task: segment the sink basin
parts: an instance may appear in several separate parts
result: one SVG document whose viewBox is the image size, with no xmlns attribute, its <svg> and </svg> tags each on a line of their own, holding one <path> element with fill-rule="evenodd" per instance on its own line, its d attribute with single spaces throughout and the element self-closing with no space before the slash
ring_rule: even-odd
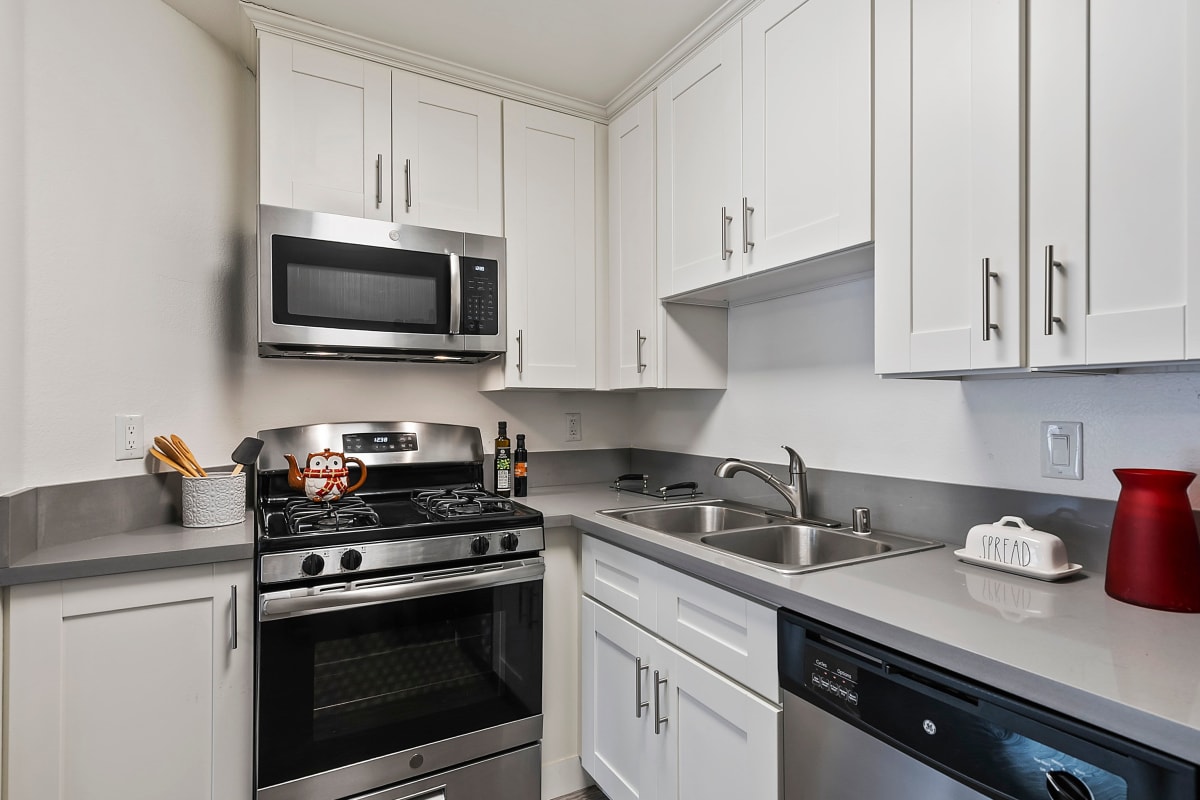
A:
<svg viewBox="0 0 1200 800">
<path fill-rule="evenodd" d="M 786 519 L 763 511 L 742 509 L 723 501 L 706 501 L 702 502 L 626 510 L 616 509 L 599 512 L 608 516 L 668 534 L 693 533 L 708 533 L 738 529 L 760 527 Z"/>
<path fill-rule="evenodd" d="M 797 571 L 813 567 L 877 556 L 892 551 L 893 547 L 885 542 L 845 533 L 802 525 L 786 524 L 703 535 L 699 541 L 703 544 L 728 553 L 767 564 L 780 571 Z"/>
<path fill-rule="evenodd" d="M 847 528 L 821 528 L 785 514 L 733 501 L 715 499 L 649 507 L 601 510 L 601 515 L 652 530 L 721 554 L 732 556 L 783 574 L 795 574 L 940 547 L 941 543 L 879 531 L 864 535 L 854 534 Z"/>
</svg>

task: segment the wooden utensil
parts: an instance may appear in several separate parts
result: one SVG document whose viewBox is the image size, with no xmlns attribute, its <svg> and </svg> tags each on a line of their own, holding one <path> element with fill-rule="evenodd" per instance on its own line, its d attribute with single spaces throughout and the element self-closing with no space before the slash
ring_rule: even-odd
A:
<svg viewBox="0 0 1200 800">
<path fill-rule="evenodd" d="M 187 466 L 191 467 L 203 477 L 208 477 L 208 474 L 200 464 L 186 443 L 177 435 L 171 434 L 170 438 L 177 451 L 186 458 L 188 462 Z"/>
<path fill-rule="evenodd" d="M 173 443 L 166 438 L 161 436 L 155 436 L 154 441 L 155 445 L 169 458 L 176 464 L 182 473 L 190 477 L 200 477 L 199 473 L 192 468 L 184 455 L 180 453 Z"/>
<path fill-rule="evenodd" d="M 261 451 L 264 445 L 262 440 L 252 437 L 245 437 L 233 452 L 231 456 L 236 465 L 232 471 L 232 475 L 237 475 L 242 471 L 243 467 L 253 463 Z"/>
<path fill-rule="evenodd" d="M 186 476 L 195 477 L 181 465 L 160 451 L 152 447 L 149 452 L 153 456 L 165 464 Z"/>
</svg>

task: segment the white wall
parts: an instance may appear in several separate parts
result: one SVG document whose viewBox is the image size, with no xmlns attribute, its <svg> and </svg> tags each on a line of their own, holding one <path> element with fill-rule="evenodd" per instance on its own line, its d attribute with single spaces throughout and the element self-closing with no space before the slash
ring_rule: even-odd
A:
<svg viewBox="0 0 1200 800">
<path fill-rule="evenodd" d="M 796 447 L 810 467 L 1061 494 L 1115 499 L 1120 487 L 1110 470 L 1121 466 L 1200 470 L 1200 373 L 955 381 L 883 380 L 873 375 L 872 281 L 861 282 L 734 309 L 730 313 L 730 373 L 726 392 L 641 394 L 633 417 L 641 422 L 632 439 L 641 447 L 786 464 L 780 444 Z M 1039 424 L 1043 419 L 1084 422 L 1084 481 L 1041 478 L 1038 446 Z M 1193 504 L 1200 508 L 1200 487 L 1192 485 Z"/>
<path fill-rule="evenodd" d="M 23 414 L 24 354 L 24 208 L 23 185 L 24 137 L 23 45 L 24 37 L 22 0 L 0 0 L 0 149 L 0 293 L 0 438 L 8 455 L 0 461 L 0 495 L 20 486 L 23 457 L 24 422 Z"/>
<path fill-rule="evenodd" d="M 528 432 L 530 450 L 566 449 L 564 411 L 584 412 L 583 448 L 629 446 L 626 424 L 633 401 L 627 397 L 548 393 L 479 394 L 475 367 L 266 361 L 255 356 L 253 260 L 255 148 L 254 77 L 205 33 L 158 0 L 24 0 L 27 157 L 26 344 L 13 357 L 26 361 L 23 401 L 28 454 L 20 477 L 0 475 L 0 487 L 71 482 L 143 473 L 147 463 L 113 461 L 113 416 L 120 412 L 145 414 L 146 435 L 177 433 L 186 439 L 203 463 L 225 463 L 240 438 L 264 427 L 357 418 L 407 418 L 478 425 L 490 439 L 497 419 L 508 419 L 510 433 Z M 2 0 L 6 17 L 22 8 L 21 0 Z M 0 166 L 19 160 L 6 143 Z M 0 393 L 0 413 L 17 402 Z M 0 317 L 12 302 L 0 299 Z"/>
</svg>

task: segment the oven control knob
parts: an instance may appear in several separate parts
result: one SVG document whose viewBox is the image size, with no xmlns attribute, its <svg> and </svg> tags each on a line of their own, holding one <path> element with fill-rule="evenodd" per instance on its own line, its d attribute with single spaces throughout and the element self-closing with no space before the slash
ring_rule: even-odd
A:
<svg viewBox="0 0 1200 800">
<path fill-rule="evenodd" d="M 490 543 L 488 537 L 481 536 L 474 539 L 471 544 L 471 552 L 476 555 L 483 555 L 487 553 L 489 549 Z"/>
<path fill-rule="evenodd" d="M 501 538 L 501 546 L 503 550 L 510 551 L 515 551 L 519 545 L 519 538 L 517 534 L 511 532 L 504 534 Z"/>
<path fill-rule="evenodd" d="M 316 553 L 312 553 L 305 557 L 301 565 L 301 569 L 304 574 L 311 576 L 316 576 L 321 574 L 324 568 L 324 559 Z"/>
<path fill-rule="evenodd" d="M 363 559 L 361 552 L 354 549 L 350 549 L 343 553 L 341 557 L 341 565 L 344 570 L 356 570 L 361 566 Z"/>
</svg>

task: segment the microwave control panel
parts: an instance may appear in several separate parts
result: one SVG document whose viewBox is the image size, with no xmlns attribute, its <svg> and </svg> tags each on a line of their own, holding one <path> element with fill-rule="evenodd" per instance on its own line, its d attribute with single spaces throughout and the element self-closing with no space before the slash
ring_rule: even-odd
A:
<svg viewBox="0 0 1200 800">
<path fill-rule="evenodd" d="M 498 265 L 496 261 L 482 259 L 462 258 L 462 295 L 463 299 L 462 320 L 462 333 L 469 335 L 496 335 L 499 331 L 499 292 Z"/>
</svg>

